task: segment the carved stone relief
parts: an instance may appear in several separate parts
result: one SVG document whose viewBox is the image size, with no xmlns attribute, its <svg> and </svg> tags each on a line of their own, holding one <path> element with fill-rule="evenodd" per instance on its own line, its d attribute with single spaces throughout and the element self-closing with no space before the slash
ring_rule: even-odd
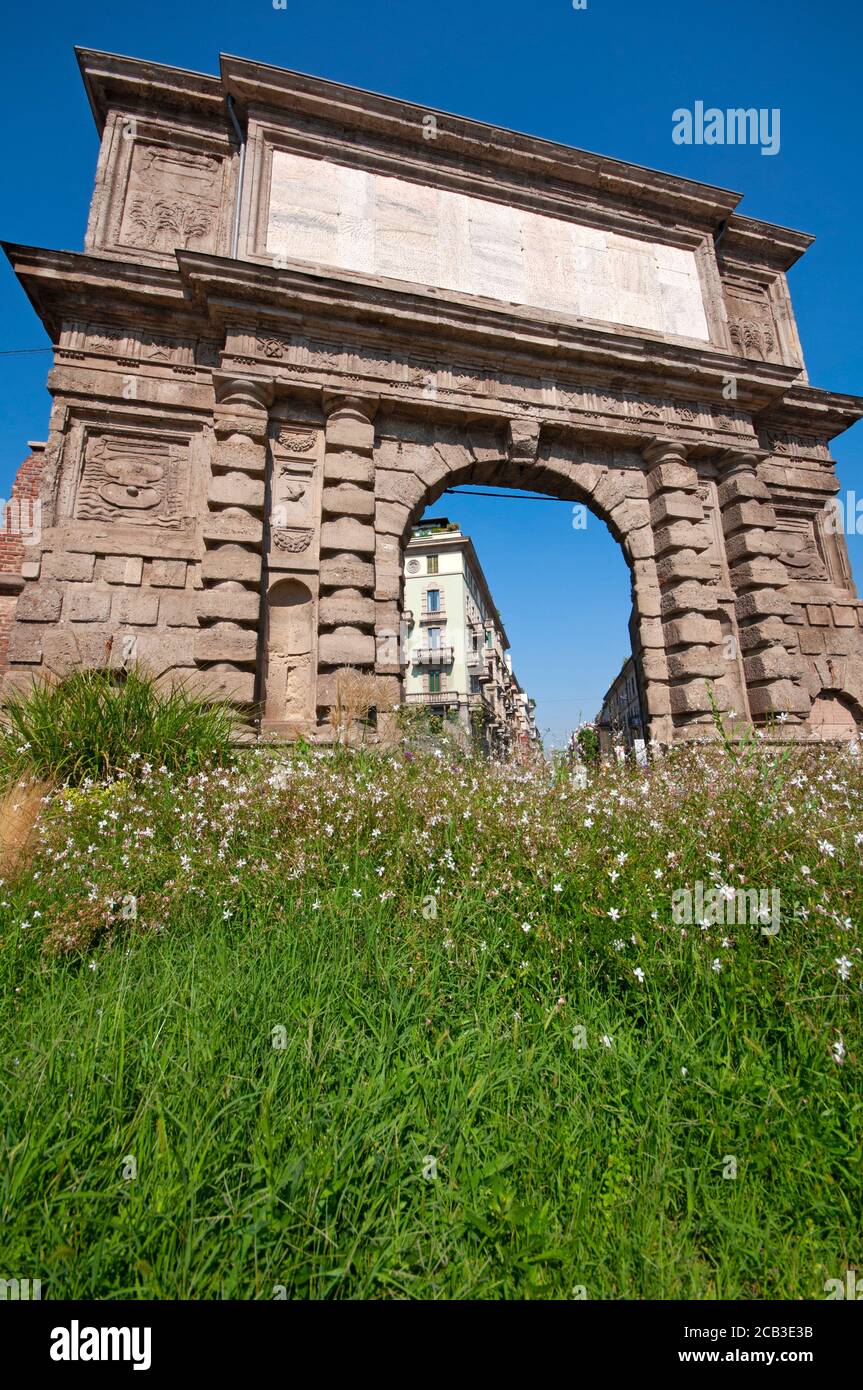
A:
<svg viewBox="0 0 863 1390">
<path fill-rule="evenodd" d="M 121 244 L 157 251 L 172 251 L 177 248 L 213 249 L 218 222 L 221 162 L 217 157 L 169 147 L 147 146 L 137 144 L 133 151 L 119 240 Z"/>
<path fill-rule="evenodd" d="M 180 446 L 164 440 L 118 435 L 100 435 L 87 437 L 75 514 L 81 520 L 114 520 L 155 527 L 167 528 L 179 525 L 182 511 L 181 466 L 184 452 Z"/>
</svg>

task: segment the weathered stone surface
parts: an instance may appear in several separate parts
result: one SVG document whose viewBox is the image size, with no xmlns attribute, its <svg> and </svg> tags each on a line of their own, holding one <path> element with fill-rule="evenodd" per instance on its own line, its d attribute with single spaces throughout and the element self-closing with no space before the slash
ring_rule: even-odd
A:
<svg viewBox="0 0 863 1390">
<path fill-rule="evenodd" d="M 654 533 L 654 541 L 657 556 L 663 556 L 669 552 L 680 550 L 690 550 L 697 553 L 709 549 L 711 544 L 710 533 L 705 525 L 681 521 L 662 528 Z"/>
<path fill-rule="evenodd" d="M 786 651 L 784 647 L 777 645 L 744 657 L 744 664 L 747 680 L 755 682 L 785 678 L 794 678 L 801 674 L 800 658 Z"/>
<path fill-rule="evenodd" d="M 115 622 L 135 626 L 151 625 L 156 623 L 159 609 L 159 594 L 145 589 L 133 591 L 114 592 L 112 606 L 112 615 Z"/>
<path fill-rule="evenodd" d="M 754 716 L 776 715 L 784 713 L 808 714 L 812 702 L 804 689 L 788 680 L 778 680 L 762 686 L 750 687 L 748 695 L 751 710 Z"/>
<path fill-rule="evenodd" d="M 373 626 L 375 621 L 375 603 L 371 597 L 322 597 L 319 604 L 319 617 L 322 624 L 335 626 L 342 625 Z"/>
<path fill-rule="evenodd" d="M 738 621 L 742 623 L 750 619 L 776 615 L 786 618 L 792 614 L 792 603 L 781 593 L 768 588 L 738 595 L 735 602 L 735 608 Z"/>
<path fill-rule="evenodd" d="M 112 593 L 108 591 L 89 588 L 69 588 L 67 592 L 63 617 L 70 621 L 103 622 L 108 619 L 111 609 Z"/>
<path fill-rule="evenodd" d="M 371 589 L 375 582 L 375 566 L 370 562 L 351 555 L 336 554 L 323 556 L 320 563 L 320 576 L 322 584 L 332 588 L 346 588 Z"/>
<path fill-rule="evenodd" d="M 661 602 L 661 612 L 663 617 L 670 617 L 678 614 L 693 613 L 708 613 L 715 612 L 718 605 L 716 592 L 706 585 L 691 581 L 685 582 L 663 592 Z"/>
<path fill-rule="evenodd" d="M 221 506 L 236 506 L 263 509 L 265 489 L 263 480 L 250 477 L 240 471 L 213 475 L 210 484 L 208 498 L 211 503 Z"/>
<path fill-rule="evenodd" d="M 41 662 L 43 654 L 43 627 L 19 622 L 14 625 L 10 635 L 9 648 L 9 662 L 34 663 Z"/>
<path fill-rule="evenodd" d="M 725 670 L 725 659 L 721 650 L 699 646 L 693 646 L 683 652 L 669 654 L 667 661 L 668 674 L 671 679 L 683 679 L 697 677 L 716 679 L 722 676 Z"/>
<path fill-rule="evenodd" d="M 375 529 L 373 525 L 365 524 L 352 518 L 345 517 L 335 521 L 327 521 L 322 524 L 320 542 L 322 551 L 355 552 L 360 556 L 375 554 Z"/>
<path fill-rule="evenodd" d="M 206 621 L 233 621 L 247 623 L 257 623 L 260 615 L 260 597 L 257 592 L 243 588 L 231 589 L 216 587 L 195 594 L 167 595 L 162 599 L 162 610 L 171 601 L 178 601 L 177 615 L 192 614 Z"/>
<path fill-rule="evenodd" d="M 137 586 L 141 584 L 143 572 L 143 559 L 139 557 L 110 555 L 105 557 L 102 562 L 101 574 L 104 581 L 110 584 Z"/>
<path fill-rule="evenodd" d="M 348 451 L 330 451 L 324 456 L 324 483 L 345 481 L 360 484 L 375 485 L 375 464 L 373 458 Z"/>
<path fill-rule="evenodd" d="M 326 450 L 341 449 L 370 453 L 374 445 L 374 424 L 357 410 L 347 407 L 338 409 L 329 415 L 326 426 Z"/>
<path fill-rule="evenodd" d="M 319 638 L 319 658 L 322 663 L 332 666 L 364 666 L 373 664 L 375 657 L 375 643 L 374 636 L 351 627 L 340 627 L 331 632 L 323 632 Z"/>
<path fill-rule="evenodd" d="M 324 487 L 322 499 L 322 510 L 324 515 L 342 517 L 373 518 L 375 513 L 375 495 L 373 491 L 361 488 L 349 483 Z"/>
<path fill-rule="evenodd" d="M 230 579 L 248 583 L 260 583 L 262 563 L 259 555 L 238 545 L 228 544 L 207 552 L 202 562 L 202 578 L 212 581 Z"/>
<path fill-rule="evenodd" d="M 177 560 L 156 560 L 152 561 L 148 577 L 150 585 L 154 587 L 184 588 L 187 568 L 186 562 Z"/>
<path fill-rule="evenodd" d="M 215 701 L 224 700 L 240 705 L 251 704 L 255 697 L 255 672 L 232 668 L 215 666 L 200 670 L 190 685 L 201 697 Z"/>
<path fill-rule="evenodd" d="M 48 584 L 43 581 L 35 585 L 26 587 L 21 593 L 17 603 L 16 616 L 18 621 L 46 623 L 54 623 L 59 620 L 62 604 L 63 588 L 58 585 Z"/>
<path fill-rule="evenodd" d="M 212 662 L 226 662 L 239 664 L 254 663 L 257 655 L 257 634 L 252 630 L 236 628 L 228 624 L 217 624 L 216 626 L 200 631 L 194 639 L 194 656 L 197 661 Z"/>
<path fill-rule="evenodd" d="M 89 582 L 93 578 L 96 558 L 94 553 L 64 553 L 52 552 L 44 555 L 42 563 L 42 574 L 44 578 L 76 582 Z"/>
<path fill-rule="evenodd" d="M 666 643 L 670 649 L 679 646 L 719 644 L 723 638 L 720 622 L 692 616 L 678 618 L 665 624 Z"/>
<path fill-rule="evenodd" d="M 681 491 L 661 493 L 650 502 L 650 520 L 655 527 L 661 527 L 668 523 L 681 520 L 699 522 L 703 520 L 703 509 L 700 499 L 694 494 Z"/>
</svg>

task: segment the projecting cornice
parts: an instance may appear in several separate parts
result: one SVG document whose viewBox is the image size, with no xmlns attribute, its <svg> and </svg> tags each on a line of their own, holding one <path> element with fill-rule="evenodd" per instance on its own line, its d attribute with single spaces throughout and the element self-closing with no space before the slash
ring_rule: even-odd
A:
<svg viewBox="0 0 863 1390">
<path fill-rule="evenodd" d="M 704 346 L 550 316 L 516 306 L 505 306 L 413 285 L 387 284 L 345 271 L 334 277 L 298 264 L 283 268 L 178 250 L 175 270 L 100 257 L 3 243 L 4 251 L 52 339 L 57 343 L 64 319 L 159 325 L 168 310 L 177 329 L 223 340 L 228 332 L 246 324 L 255 334 L 298 338 L 319 335 L 322 339 L 379 345 L 385 352 L 414 353 L 418 342 L 442 359 L 512 370 L 540 378 L 603 381 L 618 389 L 724 402 L 726 382 L 735 380 L 734 407 L 766 422 L 815 434 L 827 442 L 863 416 L 863 398 L 818 390 L 800 383 L 798 368 L 737 357 Z M 260 367 L 279 374 L 284 370 L 262 351 Z"/>
<path fill-rule="evenodd" d="M 225 122 L 225 95 L 219 78 L 168 66 L 76 46 L 75 52 L 96 125 L 101 134 L 110 111 L 116 109 L 129 112 L 144 109 L 184 112 Z"/>
</svg>

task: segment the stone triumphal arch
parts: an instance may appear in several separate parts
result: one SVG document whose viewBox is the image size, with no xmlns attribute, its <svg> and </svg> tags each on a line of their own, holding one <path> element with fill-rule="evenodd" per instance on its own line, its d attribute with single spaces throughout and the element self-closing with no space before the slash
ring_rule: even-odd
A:
<svg viewBox="0 0 863 1390">
<path fill-rule="evenodd" d="M 666 743 L 710 728 L 710 701 L 758 723 L 779 715 L 788 736 L 849 736 L 863 719 L 863 632 L 843 538 L 825 520 L 838 486 L 828 444 L 863 413 L 863 401 L 809 386 L 785 276 L 811 238 L 737 214 L 737 194 L 253 62 L 223 57 L 218 79 L 86 50 L 78 58 L 102 143 L 83 253 L 7 245 L 7 255 L 54 343 L 50 431 L 21 474 L 41 502 L 41 528 L 3 577 L 0 599 L 11 622 L 6 681 L 16 684 L 78 666 L 142 662 L 167 680 L 185 679 L 259 711 L 266 728 L 323 735 L 340 667 L 376 670 L 395 703 L 400 694 L 401 549 L 410 524 L 444 488 L 465 481 L 526 487 L 586 503 L 613 531 L 630 566 L 650 735 Z"/>
</svg>

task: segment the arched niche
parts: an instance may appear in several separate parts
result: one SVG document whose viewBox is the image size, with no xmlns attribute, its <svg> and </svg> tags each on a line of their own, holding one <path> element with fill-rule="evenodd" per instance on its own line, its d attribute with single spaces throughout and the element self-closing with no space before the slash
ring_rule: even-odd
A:
<svg viewBox="0 0 863 1390">
<path fill-rule="evenodd" d="M 278 580 L 270 589 L 267 596 L 263 701 L 263 723 L 266 727 L 314 723 L 314 598 L 308 587 L 296 578 Z"/>
<path fill-rule="evenodd" d="M 861 731 L 859 712 L 850 698 L 842 692 L 827 690 L 822 690 L 813 702 L 809 716 L 809 723 L 814 737 L 822 741 L 850 740 L 856 737 Z"/>
</svg>

